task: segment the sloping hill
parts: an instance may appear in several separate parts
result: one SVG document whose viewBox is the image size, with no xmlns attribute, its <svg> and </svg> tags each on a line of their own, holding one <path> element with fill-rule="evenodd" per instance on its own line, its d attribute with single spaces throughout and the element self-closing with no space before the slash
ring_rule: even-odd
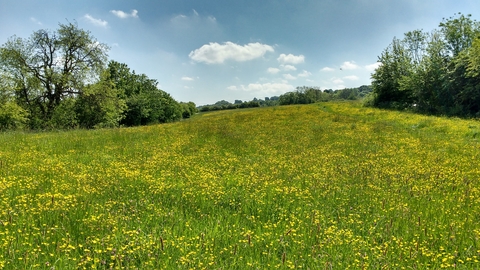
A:
<svg viewBox="0 0 480 270">
<path fill-rule="evenodd" d="M 312 269 L 413 268 L 419 269 L 447 267 L 466 269 L 478 268 L 480 227 L 479 170 L 478 166 L 480 122 L 472 120 L 450 119 L 364 108 L 357 103 L 338 102 L 214 112 L 200 114 L 189 120 L 170 124 L 134 128 L 48 133 L 6 133 L 0 135 L 0 250 L 0 268 L 120 268 L 181 269 L 308 268 Z"/>
</svg>

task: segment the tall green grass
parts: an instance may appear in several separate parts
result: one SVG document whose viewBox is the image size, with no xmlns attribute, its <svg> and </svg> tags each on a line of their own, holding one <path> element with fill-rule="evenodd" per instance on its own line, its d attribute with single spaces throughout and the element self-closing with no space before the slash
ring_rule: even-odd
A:
<svg viewBox="0 0 480 270">
<path fill-rule="evenodd" d="M 479 189 L 480 122 L 473 120 L 450 119 L 365 108 L 356 103 L 320 103 L 311 105 L 276 107 L 206 113 L 178 123 L 123 129 L 45 133 L 6 133 L 0 135 L 0 269 L 76 269 L 80 268 L 115 269 L 264 269 L 273 268 L 336 269 L 427 269 L 444 268 L 479 269 L 480 206 Z"/>
</svg>

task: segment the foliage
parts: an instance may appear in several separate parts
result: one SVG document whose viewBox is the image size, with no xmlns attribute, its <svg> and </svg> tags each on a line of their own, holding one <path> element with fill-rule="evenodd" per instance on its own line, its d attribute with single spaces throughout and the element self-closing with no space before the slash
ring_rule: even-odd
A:
<svg viewBox="0 0 480 270">
<path fill-rule="evenodd" d="M 84 86 L 96 78 L 98 73 L 103 67 L 107 57 L 107 46 L 99 42 L 88 32 L 78 28 L 76 24 L 60 24 L 57 31 L 38 30 L 28 39 L 24 39 L 14 36 L 0 48 L 0 67 L 2 71 L 9 74 L 9 78 L 14 86 L 14 94 L 19 105 L 29 111 L 31 117 L 37 118 L 31 121 L 32 127 L 38 122 L 47 123 L 52 117 L 57 107 L 66 99 L 80 95 Z"/>
<path fill-rule="evenodd" d="M 330 89 L 322 91 L 319 87 L 313 87 L 305 86 L 297 87 L 296 91 L 292 92 L 288 92 L 280 96 L 266 97 L 264 100 L 255 98 L 250 101 L 235 100 L 233 104 L 225 100 L 218 101 L 214 104 L 201 106 L 197 109 L 202 112 L 243 108 L 265 107 L 281 105 L 302 104 L 308 104 L 318 102 L 323 102 L 335 100 L 355 100 L 362 99 L 368 95 L 372 90 L 370 86 L 363 85 L 357 88 L 347 88 L 339 90 L 332 90 Z"/>
<path fill-rule="evenodd" d="M 76 99 L 75 110 L 80 127 L 85 128 L 113 127 L 117 127 L 124 116 L 123 114 L 127 107 L 125 100 L 121 99 L 121 90 L 116 89 L 115 85 L 110 78 L 110 74 L 107 72 L 103 72 L 100 81 L 94 84 L 87 86 L 79 97 Z"/>
<path fill-rule="evenodd" d="M 304 104 L 308 104 L 318 102 L 322 102 L 336 100 L 355 100 L 360 99 L 364 97 L 371 92 L 370 86 L 363 85 L 357 88 L 347 88 L 339 90 L 321 90 L 317 87 L 309 87 L 305 86 L 301 87 L 297 87 L 296 91 L 292 92 L 288 92 L 280 96 L 279 101 L 279 105 Z"/>
<path fill-rule="evenodd" d="M 199 106 L 198 109 L 201 112 L 224 110 L 238 109 L 251 108 L 273 106 L 277 105 L 278 97 L 272 97 L 270 98 L 266 97 L 265 100 L 255 98 L 250 101 L 246 101 L 236 100 L 233 104 L 225 100 L 217 101 L 215 104 Z"/>
<path fill-rule="evenodd" d="M 71 97 L 63 100 L 55 109 L 50 120 L 45 124 L 43 124 L 44 127 L 50 129 L 73 129 L 79 127 L 79 121 L 76 109 L 79 105 L 76 98 Z M 88 110 L 88 107 L 81 109 Z"/>
<path fill-rule="evenodd" d="M 412 104 L 412 93 L 411 89 L 401 87 L 401 79 L 410 75 L 411 59 L 406 50 L 402 41 L 396 38 L 395 37 L 389 47 L 384 50 L 378 60 L 381 64 L 372 75 L 372 87 L 374 90 L 374 95 L 375 99 L 374 104 L 379 107 L 391 107 L 404 108 Z"/>
<path fill-rule="evenodd" d="M 479 35 L 473 42 L 472 46 L 469 51 L 469 55 L 468 60 L 469 60 L 467 70 L 468 70 L 468 74 L 466 74 L 470 77 L 479 77 L 480 75 L 480 36 Z"/>
<path fill-rule="evenodd" d="M 28 112 L 14 102 L 12 101 L 7 101 L 0 104 L 0 130 L 8 130 L 21 129 L 25 127 L 27 123 L 28 119 Z"/>
<path fill-rule="evenodd" d="M 79 29 L 75 23 L 60 24 L 57 31 L 38 30 L 28 39 L 13 37 L 0 48 L 0 86 L 2 118 L 2 128 L 11 128 L 23 126 L 25 118 L 30 129 L 61 129 L 115 127 L 121 125 L 129 126 L 171 122 L 184 117 L 189 117 L 196 112 L 195 104 L 189 102 L 185 106 L 181 105 L 167 93 L 157 88 L 157 80 L 149 79 L 145 74 L 138 75 L 130 71 L 126 64 L 111 61 L 105 71 L 107 46 L 98 42 L 89 32 Z"/>
<path fill-rule="evenodd" d="M 0 269 L 121 269 L 284 269 L 291 268 L 314 269 L 478 269 L 480 265 L 478 250 L 480 243 L 480 173 L 478 166 L 480 126 L 479 121 L 443 118 L 361 107 L 358 102 L 330 102 L 307 105 L 283 106 L 205 113 L 188 121 L 123 129 L 34 133 L 0 133 L 0 248 Z"/>
<path fill-rule="evenodd" d="M 476 41 L 480 36 L 480 24 L 472 19 L 470 15 L 466 16 L 459 14 L 455 17 L 445 19 L 439 24 L 439 29 L 428 33 L 417 30 L 406 33 L 404 39 L 400 40 L 395 37 L 388 48 L 384 50 L 378 60 L 381 64 L 372 75 L 373 97 L 373 105 L 379 107 L 386 107 L 402 109 L 412 109 L 422 113 L 448 115 L 467 116 L 480 116 L 480 87 L 478 73 L 478 46 Z"/>
<path fill-rule="evenodd" d="M 192 116 L 199 111 L 198 110 L 196 107 L 195 103 L 191 102 L 185 103 L 186 102 L 181 102 L 180 104 L 182 108 L 182 118 L 187 119 L 185 118 L 189 118 Z"/>
<path fill-rule="evenodd" d="M 176 101 L 167 93 L 157 88 L 158 83 L 155 79 L 150 79 L 144 74 L 139 75 L 129 69 L 127 65 L 119 63 L 111 60 L 108 66 L 108 71 L 115 86 L 120 92 L 121 97 L 125 100 L 127 109 L 125 111 L 124 117 L 120 123 L 127 126 L 146 125 L 146 124 L 172 122 L 186 116 L 190 117 L 195 111 L 190 108 L 191 104 L 186 107 L 184 107 Z M 183 109 L 187 109 L 186 113 Z"/>
</svg>

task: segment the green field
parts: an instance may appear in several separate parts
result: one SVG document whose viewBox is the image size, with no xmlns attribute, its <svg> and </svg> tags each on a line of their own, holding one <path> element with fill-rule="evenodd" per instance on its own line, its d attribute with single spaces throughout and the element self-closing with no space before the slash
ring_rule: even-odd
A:
<svg viewBox="0 0 480 270">
<path fill-rule="evenodd" d="M 11 269 L 137 269 L 288 269 L 434 269 L 439 268 L 480 269 L 480 121 L 433 117 L 361 107 L 360 103 L 343 103 L 339 102 L 214 112 L 197 115 L 191 119 L 175 123 L 134 128 L 40 133 L 9 132 L 0 135 L 0 268 Z"/>
</svg>

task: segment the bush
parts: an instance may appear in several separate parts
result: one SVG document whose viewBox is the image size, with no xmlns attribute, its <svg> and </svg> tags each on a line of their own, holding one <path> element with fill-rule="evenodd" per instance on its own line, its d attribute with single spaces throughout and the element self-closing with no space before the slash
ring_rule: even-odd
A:
<svg viewBox="0 0 480 270">
<path fill-rule="evenodd" d="M 14 102 L 8 101 L 0 105 L 0 130 L 19 129 L 24 128 L 28 120 L 29 115 L 27 111 L 22 108 Z"/>
</svg>

